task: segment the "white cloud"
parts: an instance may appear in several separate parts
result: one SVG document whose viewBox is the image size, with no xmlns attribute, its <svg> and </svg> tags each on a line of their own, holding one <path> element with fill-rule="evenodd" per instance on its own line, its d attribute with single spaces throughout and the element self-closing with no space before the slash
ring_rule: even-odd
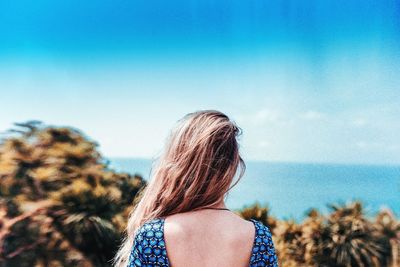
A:
<svg viewBox="0 0 400 267">
<path fill-rule="evenodd" d="M 364 149 L 368 147 L 368 144 L 366 142 L 360 141 L 356 143 L 356 146 L 361 149 Z"/>
<path fill-rule="evenodd" d="M 269 142 L 264 140 L 260 142 L 259 143 L 259 147 L 264 148 L 268 147 L 272 144 Z"/>
<path fill-rule="evenodd" d="M 305 120 L 321 120 L 326 118 L 326 114 L 325 114 L 321 112 L 312 110 L 309 110 L 305 112 L 300 114 L 300 118 L 304 119 Z"/>
<path fill-rule="evenodd" d="M 381 149 L 387 147 L 387 146 L 381 143 L 377 142 L 357 141 L 355 145 L 360 149 L 366 150 L 367 149 Z"/>
<path fill-rule="evenodd" d="M 261 109 L 253 116 L 254 120 L 254 122 L 262 123 L 265 122 L 275 122 L 279 121 L 281 116 L 279 112 L 277 110 L 265 109 Z"/>
<path fill-rule="evenodd" d="M 283 127 L 290 126 L 293 122 L 293 121 L 288 114 L 278 109 L 274 109 L 264 108 L 257 111 L 240 117 L 241 122 L 247 122 L 254 126 L 266 126 L 270 125 L 281 126 L 285 126 Z"/>
<path fill-rule="evenodd" d="M 359 118 L 354 120 L 353 119 L 352 124 L 357 127 L 362 127 L 367 125 L 368 123 L 369 122 L 365 119 L 363 118 Z"/>
<path fill-rule="evenodd" d="M 395 145 L 391 144 L 393 145 L 388 145 L 387 148 L 388 151 L 395 152 L 400 150 L 400 145 Z"/>
</svg>

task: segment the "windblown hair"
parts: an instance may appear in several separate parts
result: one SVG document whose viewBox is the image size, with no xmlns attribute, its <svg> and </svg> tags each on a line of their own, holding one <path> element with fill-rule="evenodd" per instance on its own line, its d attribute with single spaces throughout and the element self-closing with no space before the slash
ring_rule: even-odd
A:
<svg viewBox="0 0 400 267">
<path fill-rule="evenodd" d="M 245 171 L 245 164 L 239 153 L 237 138 L 241 133 L 241 129 L 224 114 L 214 110 L 204 110 L 187 114 L 179 121 L 170 134 L 163 152 L 153 166 L 149 183 L 140 194 L 139 201 L 130 214 L 124 241 L 114 259 L 114 266 L 123 267 L 127 265 L 130 252 L 132 248 L 136 231 L 147 221 L 156 218 L 213 206 L 221 201 L 232 187 L 238 183 Z M 240 166 L 240 173 L 236 181 L 232 182 Z"/>
</svg>

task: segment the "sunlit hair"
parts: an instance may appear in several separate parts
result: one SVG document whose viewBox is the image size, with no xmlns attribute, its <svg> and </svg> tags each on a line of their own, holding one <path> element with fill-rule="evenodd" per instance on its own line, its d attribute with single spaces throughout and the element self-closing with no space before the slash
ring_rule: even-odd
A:
<svg viewBox="0 0 400 267">
<path fill-rule="evenodd" d="M 245 172 L 245 164 L 240 155 L 237 138 L 241 133 L 241 129 L 223 113 L 213 110 L 205 110 L 190 113 L 179 120 L 169 136 L 163 152 L 153 166 L 149 182 L 145 189 L 140 193 L 139 201 L 130 214 L 126 231 L 126 236 L 114 260 L 114 265 L 119 267 L 126 266 L 133 244 L 136 231 L 144 222 L 156 218 L 213 206 L 221 201 L 232 187 L 236 185 Z M 239 168 L 240 172 L 236 181 L 232 182 Z"/>
</svg>

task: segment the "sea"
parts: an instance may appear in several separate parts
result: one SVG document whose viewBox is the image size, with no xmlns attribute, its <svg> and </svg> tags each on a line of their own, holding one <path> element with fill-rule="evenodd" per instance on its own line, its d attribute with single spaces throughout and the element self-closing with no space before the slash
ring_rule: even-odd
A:
<svg viewBox="0 0 400 267">
<path fill-rule="evenodd" d="M 353 201 L 361 201 L 365 208 L 365 216 L 372 217 L 382 209 L 391 209 L 398 218 L 400 214 L 400 166 L 392 165 L 387 166 L 377 165 L 357 165 L 335 164 L 305 163 L 267 162 L 257 161 L 246 161 L 246 173 L 239 182 L 229 193 L 226 202 L 228 208 L 235 210 L 257 203 L 269 206 L 271 215 L 280 219 L 300 221 L 304 219 L 309 209 L 314 208 L 325 214 L 329 213 L 331 204 L 343 205 Z M 118 171 L 141 175 L 144 179 L 149 180 L 152 163 L 151 159 L 125 158 L 110 158 L 110 167 Z"/>
</svg>

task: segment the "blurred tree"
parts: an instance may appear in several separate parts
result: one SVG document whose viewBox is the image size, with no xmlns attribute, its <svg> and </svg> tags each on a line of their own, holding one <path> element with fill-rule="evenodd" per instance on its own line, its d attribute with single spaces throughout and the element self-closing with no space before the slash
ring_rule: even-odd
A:
<svg viewBox="0 0 400 267">
<path fill-rule="evenodd" d="M 326 234 L 323 235 L 323 248 L 319 257 L 321 266 L 385 266 L 384 249 L 380 243 L 374 231 L 373 224 L 365 218 L 361 202 L 354 202 L 347 205 L 331 205 L 332 213 L 328 216 L 324 231 Z"/>
<path fill-rule="evenodd" d="M 321 261 L 319 257 L 322 252 L 323 240 L 330 234 L 326 232 L 326 228 L 324 222 L 324 218 L 316 209 L 312 209 L 308 212 L 307 216 L 302 225 L 302 231 L 300 239 L 301 246 L 304 247 L 304 256 L 303 261 L 309 266 L 318 266 Z"/>
<path fill-rule="evenodd" d="M 399 239 L 400 233 L 399 222 L 389 210 L 381 211 L 373 222 L 365 218 L 361 202 L 354 202 L 346 205 L 330 205 L 332 212 L 323 217 L 317 210 L 311 209 L 302 223 L 298 225 L 294 220 L 284 221 L 277 221 L 276 227 L 274 231 L 274 241 L 280 265 L 285 267 L 298 266 L 350 267 L 375 266 L 399 267 Z M 264 211 L 257 214 L 263 214 L 259 219 L 266 215 L 264 208 L 257 207 L 256 211 Z"/>
<path fill-rule="evenodd" d="M 384 209 L 377 215 L 374 226 L 376 230 L 376 236 L 384 250 L 383 264 L 385 264 L 385 266 L 398 267 L 400 266 L 400 222 L 396 220 L 393 213 L 388 209 Z"/>
<path fill-rule="evenodd" d="M 0 234 L 0 266 L 111 266 L 110 262 L 116 251 L 132 203 L 136 195 L 145 184 L 144 180 L 138 175 L 132 176 L 128 174 L 115 172 L 109 168 L 97 150 L 97 143 L 91 141 L 80 132 L 71 128 L 46 126 L 36 121 L 15 124 L 19 129 L 12 129 L 0 144 Z"/>
<path fill-rule="evenodd" d="M 270 210 L 268 206 L 261 206 L 261 204 L 257 202 L 250 206 L 247 206 L 237 212 L 242 217 L 247 220 L 251 219 L 255 219 L 260 221 L 270 228 L 272 234 L 277 224 L 277 220 L 274 217 L 270 216 Z"/>
<path fill-rule="evenodd" d="M 295 266 L 306 266 L 304 258 L 305 248 L 301 241 L 302 231 L 302 227 L 293 220 L 279 222 L 275 231 L 276 238 L 274 243 L 277 251 L 277 255 L 281 265 L 290 267 Z"/>
</svg>

